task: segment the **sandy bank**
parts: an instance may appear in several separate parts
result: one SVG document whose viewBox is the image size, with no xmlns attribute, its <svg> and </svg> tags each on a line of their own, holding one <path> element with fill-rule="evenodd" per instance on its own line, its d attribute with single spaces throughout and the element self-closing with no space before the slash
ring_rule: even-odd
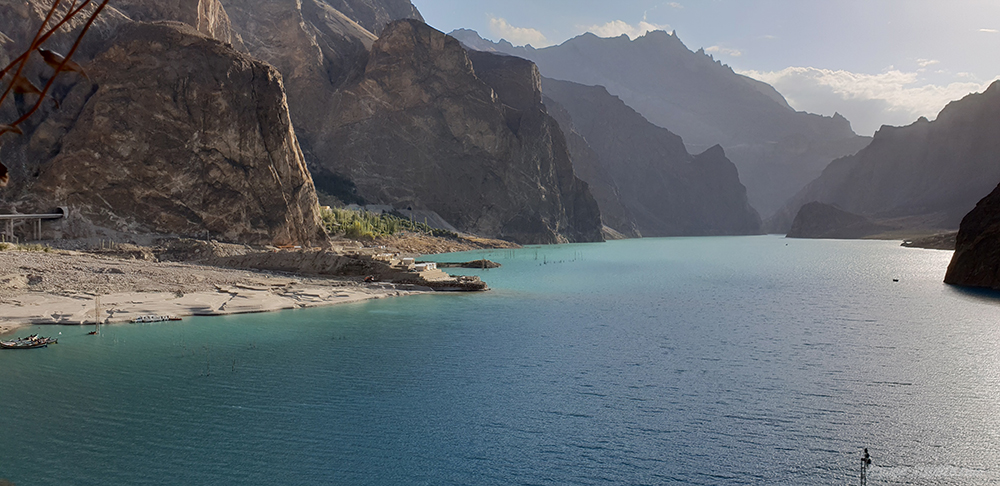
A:
<svg viewBox="0 0 1000 486">
<path fill-rule="evenodd" d="M 0 251 L 0 333 L 8 333 L 21 326 L 37 324 L 93 324 L 95 317 L 95 297 L 101 296 L 100 317 L 103 322 L 126 322 L 139 315 L 154 314 L 183 316 L 202 315 L 220 315 L 322 306 L 425 292 L 419 287 L 379 283 L 366 284 L 352 280 L 296 276 L 177 263 L 164 263 L 136 260 L 123 260 L 76 252 L 38 252 Z"/>
</svg>

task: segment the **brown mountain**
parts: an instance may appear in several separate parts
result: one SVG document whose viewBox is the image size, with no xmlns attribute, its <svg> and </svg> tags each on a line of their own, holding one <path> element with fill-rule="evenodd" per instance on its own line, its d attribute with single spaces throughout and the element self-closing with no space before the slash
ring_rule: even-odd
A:
<svg viewBox="0 0 1000 486">
<path fill-rule="evenodd" d="M 917 230 L 953 230 L 982 197 L 990 192 L 1000 179 L 1000 89 L 1000 82 L 994 82 L 984 93 L 971 95 L 947 105 L 933 122 L 923 118 L 906 127 L 881 127 L 870 145 L 855 155 L 835 160 L 823 172 L 821 176 L 807 186 L 789 202 L 775 220 L 777 229 L 804 204 L 813 201 L 835 204 L 844 210 L 878 220 L 891 222 L 902 229 Z"/>
<path fill-rule="evenodd" d="M 72 216 L 62 226 L 63 236 L 171 234 L 258 244 L 325 244 L 326 236 L 319 221 L 316 195 L 292 129 L 279 72 L 182 23 L 134 23 L 118 10 L 110 9 L 101 21 L 110 37 L 93 36 L 78 60 L 84 63 L 91 81 L 65 74 L 54 93 L 62 105 L 56 110 L 49 105 L 24 126 L 25 136 L 5 139 L 1 155 L 11 168 L 11 183 L 0 191 L 0 202 L 6 211 L 36 212 L 68 205 Z M 1 29 L 23 39 L 21 32 L 42 22 L 34 5 L 23 18 L 5 17 Z M 32 64 L 28 77 L 44 76 L 44 68 Z M 16 103 L 3 106 L 4 119 L 20 108 Z M 52 39 L 52 47 L 64 48 L 70 36 Z M 16 42 L 6 48 L 7 55 L 24 47 Z M 98 53 L 89 63 L 89 52 Z"/>
<path fill-rule="evenodd" d="M 594 87 L 544 78 L 542 86 L 550 111 L 555 114 L 568 139 L 580 138 L 570 146 L 577 173 L 592 187 L 608 226 L 626 235 L 638 233 L 644 236 L 674 236 L 756 234 L 760 232 L 760 216 L 747 202 L 746 189 L 740 182 L 736 167 L 726 157 L 722 148 L 716 146 L 697 156 L 689 154 L 681 138 L 667 130 L 654 125 L 602 87 Z"/>
<path fill-rule="evenodd" d="M 585 184 L 574 176 L 564 138 L 556 122 L 543 111 L 538 71 L 530 61 L 487 54 L 470 57 L 457 41 L 419 21 L 403 20 L 390 23 L 372 46 L 363 75 L 344 85 L 332 98 L 336 109 L 327 132 L 327 144 L 338 148 L 316 163 L 318 179 L 350 180 L 358 194 L 367 201 L 432 210 L 461 230 L 526 243 L 551 243 L 563 241 L 600 241 L 600 213 Z"/>
</svg>

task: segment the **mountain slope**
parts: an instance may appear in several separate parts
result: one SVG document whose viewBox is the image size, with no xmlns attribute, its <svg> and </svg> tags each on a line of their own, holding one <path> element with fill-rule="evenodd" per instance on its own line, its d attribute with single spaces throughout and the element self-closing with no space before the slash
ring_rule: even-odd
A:
<svg viewBox="0 0 1000 486">
<path fill-rule="evenodd" d="M 946 283 L 964 286 L 1000 289 L 1000 185 L 976 205 L 976 207 L 962 220 L 956 243 L 956 249 L 945 278 Z"/>
<path fill-rule="evenodd" d="M 175 22 L 135 23 L 118 16 L 117 33 L 93 61 L 85 63 L 91 81 L 83 78 L 65 79 L 68 84 L 58 91 L 62 101 L 59 109 L 42 111 L 27 128 L 25 135 L 3 145 L 3 159 L 16 161 L 11 184 L 0 191 L 0 203 L 6 211 L 49 212 L 56 206 L 69 206 L 71 216 L 59 226 L 63 237 L 160 234 L 216 238 L 225 241 L 256 244 L 327 245 L 327 238 L 319 219 L 317 197 L 290 122 L 280 75 L 272 68 L 196 31 L 193 27 Z"/>
<path fill-rule="evenodd" d="M 318 179 L 351 181 L 359 196 L 370 202 L 433 210 L 459 230 L 526 243 L 551 243 L 563 241 L 600 241 L 600 211 L 584 183 L 575 177 L 562 133 L 555 121 L 544 112 L 537 70 L 533 64 L 521 59 L 482 53 L 472 59 L 457 41 L 416 20 L 401 20 L 389 24 L 372 47 L 362 76 L 351 81 L 334 95 L 327 143 L 335 148 L 313 168 Z"/>
<path fill-rule="evenodd" d="M 680 137 L 649 122 L 603 88 L 543 78 L 543 91 L 553 112 L 565 111 L 569 119 L 559 121 L 564 130 L 580 135 L 587 146 L 571 146 L 577 171 L 593 189 L 603 213 L 619 216 L 615 219 L 605 218 L 605 224 L 626 235 L 634 230 L 644 236 L 673 236 L 755 234 L 760 231 L 760 217 L 747 202 L 746 189 L 740 182 L 736 167 L 726 158 L 722 149 L 716 146 L 697 156 L 688 153 Z M 624 208 L 624 214 L 619 215 L 618 204 Z"/>
<path fill-rule="evenodd" d="M 855 155 L 839 159 L 831 163 L 818 178 L 807 186 L 787 204 L 780 216 L 795 212 L 803 204 L 813 201 L 835 204 L 850 212 L 878 219 L 903 219 L 902 226 L 914 229 L 956 229 L 964 216 L 1000 181 L 1000 93 L 1000 82 L 994 82 L 984 93 L 971 95 L 947 105 L 932 123 L 923 118 L 906 127 L 881 127 L 870 145 Z"/>
<path fill-rule="evenodd" d="M 767 215 L 773 212 L 807 183 L 816 177 L 831 160 L 861 150 L 870 139 L 854 134 L 848 121 L 841 116 L 827 117 L 793 111 L 773 88 L 735 73 L 700 50 L 693 53 L 675 36 L 662 31 L 651 32 L 632 41 L 627 37 L 603 38 L 587 33 L 559 45 L 540 49 L 513 46 L 508 42 L 491 43 L 472 31 L 464 30 L 452 33 L 471 48 L 502 52 L 535 61 L 544 77 L 604 87 L 654 124 L 681 136 L 690 151 L 697 153 L 719 143 L 738 168 L 752 205 Z"/>
</svg>

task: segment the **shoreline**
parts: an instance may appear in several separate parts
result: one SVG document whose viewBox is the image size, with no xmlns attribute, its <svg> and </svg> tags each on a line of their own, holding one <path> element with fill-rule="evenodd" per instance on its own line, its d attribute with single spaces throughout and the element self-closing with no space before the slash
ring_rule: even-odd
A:
<svg viewBox="0 0 1000 486">
<path fill-rule="evenodd" d="M 64 325 L 93 326 L 95 322 L 95 298 L 100 297 L 101 324 L 125 323 L 140 315 L 168 315 L 182 317 L 241 314 L 336 305 L 382 298 L 430 293 L 432 289 L 415 285 L 383 283 L 364 283 L 353 279 L 304 276 L 262 271 L 232 269 L 194 264 L 121 259 L 70 251 L 37 252 L 25 251 L 2 251 L 0 258 L 0 337 L 15 333 L 18 329 L 38 325 Z"/>
<path fill-rule="evenodd" d="M 106 315 L 100 325 L 130 323 L 133 318 L 143 315 L 162 315 L 182 318 L 272 312 L 284 310 L 331 306 L 392 297 L 427 294 L 430 290 L 387 288 L 362 288 L 346 290 L 329 287 L 301 286 L 286 292 L 273 292 L 269 289 L 228 288 L 213 292 L 195 292 L 180 296 L 167 292 L 128 292 L 101 296 L 101 313 Z M 86 295 L 70 296 L 39 292 L 21 294 L 14 302 L 0 302 L 0 336 L 6 336 L 26 327 L 41 325 L 90 327 L 95 324 L 95 296 Z"/>
</svg>

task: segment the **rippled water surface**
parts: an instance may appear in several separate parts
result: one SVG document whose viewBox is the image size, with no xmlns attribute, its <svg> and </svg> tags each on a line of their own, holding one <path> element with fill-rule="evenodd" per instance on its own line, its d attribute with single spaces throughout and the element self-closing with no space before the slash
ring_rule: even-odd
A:
<svg viewBox="0 0 1000 486">
<path fill-rule="evenodd" d="M 899 248 L 895 242 L 788 240 L 776 237 L 651 239 L 440 256 L 443 261 L 470 260 L 485 255 L 505 266 L 478 272 L 494 288 L 489 294 L 416 296 L 328 308 L 139 325 L 106 326 L 101 336 L 85 336 L 90 329 L 45 327 L 26 331 L 60 335 L 60 344 L 41 350 L 0 352 L 0 476 L 22 485 L 187 484 L 774 484 L 857 485 L 860 449 L 868 446 L 875 461 L 868 484 L 965 485 L 1000 484 L 1000 301 L 995 296 L 958 291 L 941 283 L 951 252 Z"/>
</svg>

